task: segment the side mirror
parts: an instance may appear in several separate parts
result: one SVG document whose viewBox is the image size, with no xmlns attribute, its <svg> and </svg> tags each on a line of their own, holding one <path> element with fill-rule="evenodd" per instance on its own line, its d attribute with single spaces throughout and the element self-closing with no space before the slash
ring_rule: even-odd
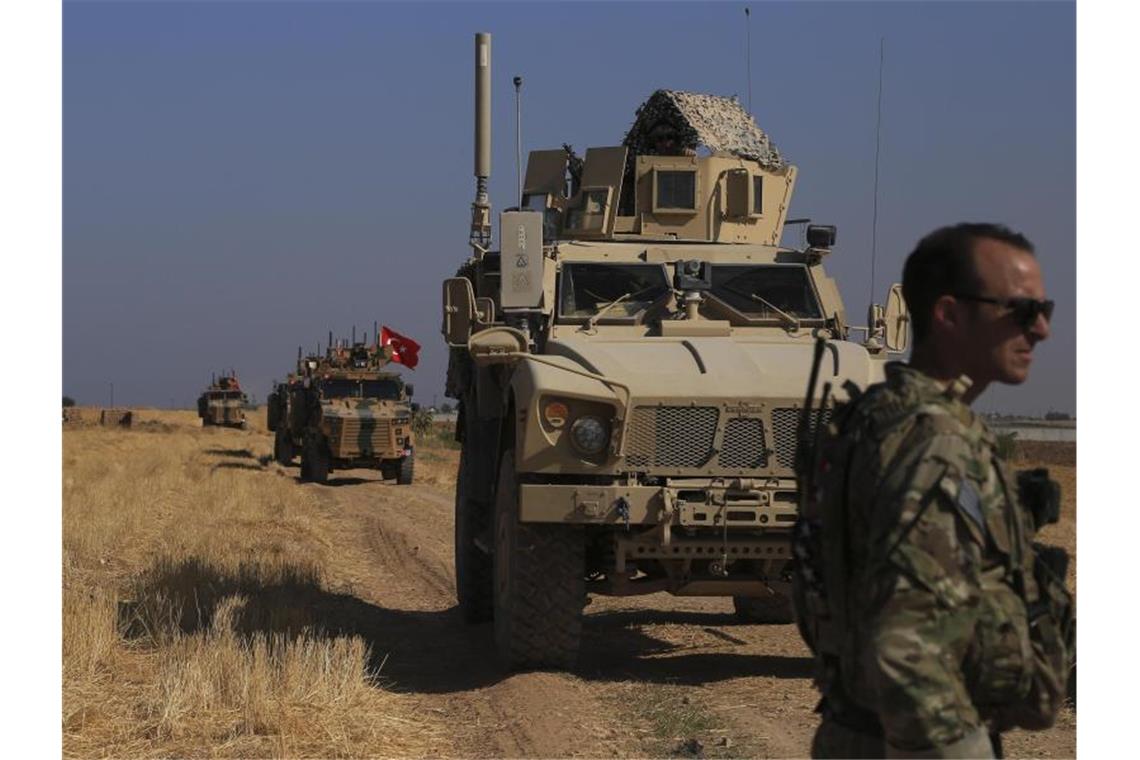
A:
<svg viewBox="0 0 1140 760">
<path fill-rule="evenodd" d="M 903 353 L 909 348 L 909 311 L 902 294 L 902 285 L 895 283 L 889 290 L 883 315 L 884 329 L 884 343 L 889 353 Z"/>
<path fill-rule="evenodd" d="M 495 322 L 495 313 L 494 300 L 489 297 L 480 297 L 475 299 L 475 307 L 476 321 L 481 325 L 489 325 Z"/>
<path fill-rule="evenodd" d="M 809 225 L 806 230 L 806 237 L 808 244 L 811 248 L 822 249 L 829 249 L 834 246 L 837 238 L 837 229 L 835 225 Z"/>
<path fill-rule="evenodd" d="M 475 298 L 471 281 L 463 277 L 456 277 L 445 280 L 443 284 L 443 319 L 442 332 L 448 345 L 457 347 L 466 346 L 471 333 L 472 323 L 476 319 Z"/>
<path fill-rule="evenodd" d="M 503 326 L 485 329 L 472 336 L 468 342 L 468 349 L 476 365 L 483 366 L 494 364 L 508 364 L 517 361 L 520 354 L 529 353 L 527 338 L 519 329 Z"/>
<path fill-rule="evenodd" d="M 405 395 L 410 398 L 414 395 L 414 385 L 411 383 L 405 383 Z"/>
</svg>

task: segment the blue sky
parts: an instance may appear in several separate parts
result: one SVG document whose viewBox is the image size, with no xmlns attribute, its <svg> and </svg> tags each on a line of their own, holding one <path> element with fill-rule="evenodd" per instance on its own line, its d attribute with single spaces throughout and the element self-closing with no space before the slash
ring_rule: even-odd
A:
<svg viewBox="0 0 1140 760">
<path fill-rule="evenodd" d="M 421 402 L 441 396 L 446 355 L 439 333 L 439 283 L 465 259 L 472 172 L 472 50 L 475 31 L 493 33 L 494 165 L 491 188 L 495 210 L 510 205 L 515 181 L 512 75 L 524 76 L 523 149 L 618 144 L 641 101 L 659 87 L 748 96 L 743 3 L 661 4 L 123 3 L 65 2 L 63 32 L 64 114 L 63 390 L 83 403 L 104 404 L 113 381 L 117 404 L 188 406 L 214 370 L 232 366 L 259 399 L 290 369 L 298 347 L 383 322 L 423 343 L 422 364 L 412 375 Z M 790 215 L 839 225 L 838 246 L 828 270 L 839 279 L 852 321 L 860 322 L 871 292 L 880 300 L 917 238 L 938 225 L 967 219 L 1003 221 L 1035 240 L 1056 309 L 1053 338 L 1040 346 L 1032 379 L 1019 389 L 992 388 L 978 406 L 1018 412 L 1075 411 L 1076 278 L 1075 7 L 1072 3 L 843 3 L 752 3 L 752 100 L 757 121 L 801 173 Z M 876 283 L 869 276 L 879 38 L 886 38 Z"/>
</svg>

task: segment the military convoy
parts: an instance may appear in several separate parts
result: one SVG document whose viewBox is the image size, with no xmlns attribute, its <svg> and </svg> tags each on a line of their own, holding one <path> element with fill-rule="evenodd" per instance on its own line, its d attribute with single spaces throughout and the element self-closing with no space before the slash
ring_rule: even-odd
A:
<svg viewBox="0 0 1140 760">
<path fill-rule="evenodd" d="M 242 390 L 232 369 L 228 375 L 213 376 L 210 385 L 199 397 L 197 401 L 198 415 L 203 426 L 220 426 L 246 428 L 245 408 L 248 402 L 248 397 Z"/>
<path fill-rule="evenodd" d="M 399 374 L 384 369 L 397 354 L 391 345 L 339 342 L 334 345 L 331 339 L 325 355 L 298 356 L 296 371 L 274 387 L 267 401 L 267 426 L 275 434 L 274 457 L 280 464 L 288 466 L 299 453 L 302 479 L 324 484 L 333 470 L 356 468 L 378 468 L 386 479 L 395 479 L 398 484 L 411 484 L 414 476 L 415 444 L 412 426 L 413 408 L 411 401 L 413 386 L 403 381 Z"/>
<path fill-rule="evenodd" d="M 588 149 L 580 160 L 569 147 L 530 152 L 519 207 L 500 214 L 499 250 L 491 250 L 490 173 L 490 35 L 476 36 L 476 199 L 472 206 L 471 256 L 443 286 L 443 332 L 449 348 L 447 394 L 460 402 L 456 437 L 462 444 L 455 503 L 456 592 L 463 618 L 472 623 L 493 620 L 497 650 L 508 667 L 568 667 L 577 659 L 586 594 L 732 596 L 739 617 L 756 622 L 791 622 L 791 531 L 798 510 L 794 461 L 815 339 L 826 339 L 820 382 L 864 386 L 879 379 L 887 355 L 905 350 L 907 319 L 899 285 L 890 289 L 886 307 L 872 306 L 867 327 L 850 326 L 837 286 L 824 269 L 837 235 L 834 227 L 807 224 L 802 248 L 781 245 L 797 173 L 734 98 L 659 89 L 642 105 L 621 146 Z M 828 416 L 825 405 L 810 413 L 809 428 Z M 847 339 L 859 329 L 862 342 Z"/>
</svg>

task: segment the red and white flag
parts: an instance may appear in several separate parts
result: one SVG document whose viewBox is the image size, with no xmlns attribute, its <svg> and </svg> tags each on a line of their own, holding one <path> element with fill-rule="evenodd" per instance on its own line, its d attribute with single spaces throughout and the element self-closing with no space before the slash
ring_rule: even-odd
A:
<svg viewBox="0 0 1140 760">
<path fill-rule="evenodd" d="M 392 361 L 402 364 L 413 370 L 418 363 L 418 355 L 421 345 L 409 338 L 398 333 L 386 326 L 382 326 L 381 335 L 381 346 L 391 346 L 393 350 Z"/>
</svg>

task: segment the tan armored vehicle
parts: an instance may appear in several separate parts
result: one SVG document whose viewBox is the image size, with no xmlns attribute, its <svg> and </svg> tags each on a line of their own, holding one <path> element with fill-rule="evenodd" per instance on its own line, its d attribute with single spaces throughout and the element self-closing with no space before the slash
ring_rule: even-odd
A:
<svg viewBox="0 0 1140 760">
<path fill-rule="evenodd" d="M 457 596 L 467 622 L 494 621 L 497 650 L 508 667 L 568 667 L 577 657 L 586 593 L 626 595 L 667 591 L 676 595 L 733 596 L 739 616 L 756 622 L 790 622 L 790 532 L 796 517 L 795 454 L 799 421 L 817 335 L 827 339 L 820 377 L 837 390 L 847 381 L 863 386 L 880 378 L 886 353 L 904 350 L 906 319 L 898 286 L 891 289 L 888 308 L 873 306 L 870 327 L 850 328 L 837 286 L 823 268 L 835 239 L 835 227 L 808 226 L 802 250 L 780 245 L 797 173 L 734 99 L 661 89 L 644 102 L 621 146 L 588 149 L 580 162 L 568 148 L 530 152 L 520 209 L 501 214 L 498 251 L 490 246 L 489 34 L 476 36 L 476 201 L 472 206 L 471 257 L 443 287 L 443 330 L 450 352 L 446 394 L 459 400 L 458 438 L 462 443 L 456 498 L 455 541 Z M 863 343 L 846 340 L 853 328 L 865 331 Z"/>
<path fill-rule="evenodd" d="M 339 343 L 329 349 L 323 357 L 309 357 L 299 361 L 298 372 L 276 388 L 271 396 L 267 422 L 275 434 L 275 457 L 283 464 L 289 463 L 297 452 L 301 456 L 301 479 L 324 483 L 332 470 L 358 468 L 378 468 L 386 479 L 396 479 L 399 484 L 411 484 L 414 474 L 414 436 L 412 428 L 412 385 L 404 382 L 400 375 L 383 369 L 392 360 L 393 350 L 388 346 Z"/>
<path fill-rule="evenodd" d="M 266 409 L 267 417 L 267 429 L 275 434 L 274 441 L 274 460 L 284 466 L 290 466 L 299 451 L 304 423 L 303 411 L 305 407 L 303 378 L 310 363 L 315 367 L 322 359 L 317 353 L 303 357 L 299 346 L 295 371 L 288 374 L 285 381 L 279 383 L 275 381 L 273 389 L 267 397 Z"/>
<path fill-rule="evenodd" d="M 246 428 L 245 409 L 249 399 L 242 390 L 236 377 L 231 370 L 230 375 L 213 376 L 210 386 L 198 397 L 198 416 L 202 419 L 202 426 L 221 426 Z"/>
</svg>

